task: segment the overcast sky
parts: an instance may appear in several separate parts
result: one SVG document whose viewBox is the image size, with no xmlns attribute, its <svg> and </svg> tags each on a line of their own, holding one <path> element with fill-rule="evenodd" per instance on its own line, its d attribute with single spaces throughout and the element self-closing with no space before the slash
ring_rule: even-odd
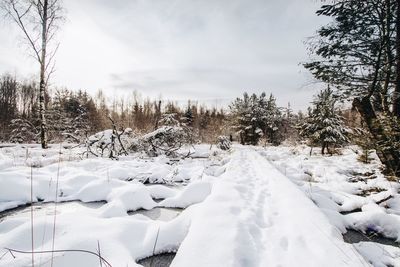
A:
<svg viewBox="0 0 400 267">
<path fill-rule="evenodd" d="M 314 14 L 321 2 L 315 0 L 122 0 L 64 0 L 66 11 L 66 21 L 58 37 L 61 43 L 57 58 L 57 69 L 52 81 L 53 86 L 87 90 L 92 93 L 101 88 L 110 96 L 115 94 L 126 95 L 136 90 L 144 96 L 155 98 L 160 96 L 164 99 L 184 100 L 189 98 L 214 105 L 224 105 L 245 91 L 273 93 L 277 97 L 279 105 L 286 105 L 289 101 L 295 110 L 304 109 L 308 104 L 318 85 L 309 85 L 312 77 L 298 64 L 308 59 L 304 41 L 314 34 L 316 30 L 324 21 Z M 20 77 L 30 77 L 36 73 L 37 66 L 27 55 L 26 49 L 18 38 L 17 30 L 1 21 L 0 36 L 0 72 L 9 72 Z"/>
</svg>

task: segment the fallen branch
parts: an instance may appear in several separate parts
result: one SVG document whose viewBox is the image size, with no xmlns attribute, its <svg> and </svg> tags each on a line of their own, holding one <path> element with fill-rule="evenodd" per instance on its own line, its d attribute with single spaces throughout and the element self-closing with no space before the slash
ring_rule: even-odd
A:
<svg viewBox="0 0 400 267">
<path fill-rule="evenodd" d="M 375 202 L 378 206 L 379 205 L 384 202 L 386 202 L 386 201 L 391 199 L 392 198 L 394 197 L 391 195 L 389 195 L 389 196 L 385 198 Z"/>
</svg>

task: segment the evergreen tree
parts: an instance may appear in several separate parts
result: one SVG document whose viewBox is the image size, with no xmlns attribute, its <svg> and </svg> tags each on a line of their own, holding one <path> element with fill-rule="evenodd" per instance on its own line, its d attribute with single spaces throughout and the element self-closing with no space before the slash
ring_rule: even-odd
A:
<svg viewBox="0 0 400 267">
<path fill-rule="evenodd" d="M 182 123 L 187 126 L 190 127 L 192 127 L 193 126 L 194 118 L 192 110 L 190 106 L 191 105 L 189 105 L 186 110 L 181 119 Z"/>
<path fill-rule="evenodd" d="M 268 99 L 265 93 L 262 93 L 259 97 L 254 94 L 250 96 L 244 92 L 243 99 L 238 98 L 231 104 L 230 108 L 233 127 L 235 128 L 240 136 L 241 144 L 247 144 L 256 145 L 263 136 L 271 143 L 275 145 L 279 144 L 281 141 L 283 136 L 280 132 L 282 125 L 283 118 L 279 107 L 277 106 L 275 97 L 271 94 Z"/>
<path fill-rule="evenodd" d="M 236 130 L 240 137 L 240 144 L 247 144 L 256 145 L 263 134 L 260 127 L 261 123 L 261 118 L 262 114 L 258 103 L 258 98 L 254 93 L 251 97 L 246 93 L 243 94 L 243 99 L 237 98 L 230 106 L 231 115 L 233 128 Z"/>
<path fill-rule="evenodd" d="M 281 131 L 282 130 L 282 123 L 283 119 L 282 114 L 276 103 L 276 98 L 271 94 L 269 98 L 266 103 L 265 110 L 263 110 L 264 114 L 263 120 L 263 124 L 264 132 L 266 136 L 270 143 L 277 145 L 281 142 L 283 135 Z"/>
<path fill-rule="evenodd" d="M 66 107 L 66 103 L 70 97 L 70 92 L 64 89 L 65 90 L 57 90 L 55 94 L 46 111 L 46 115 L 48 122 L 48 135 L 50 141 L 59 141 L 63 139 L 63 133 L 71 132 L 72 124 L 71 120 L 65 108 Z"/>
<path fill-rule="evenodd" d="M 317 95 L 312 103 L 313 107 L 308 110 L 309 113 L 305 123 L 302 126 L 301 134 L 306 137 L 308 137 L 313 144 L 319 144 L 322 148 L 321 153 L 324 154 L 326 149 L 328 153 L 332 153 L 328 146 L 335 145 L 333 146 L 345 144 L 349 142 L 348 136 L 351 131 L 345 126 L 342 115 L 341 117 L 336 106 L 336 100 L 331 89 L 328 87 L 327 89 L 322 91 Z"/>
</svg>

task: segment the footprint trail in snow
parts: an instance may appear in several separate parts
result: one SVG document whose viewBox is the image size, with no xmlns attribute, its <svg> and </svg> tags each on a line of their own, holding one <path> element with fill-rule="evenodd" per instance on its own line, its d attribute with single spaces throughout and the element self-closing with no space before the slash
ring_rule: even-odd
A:
<svg viewBox="0 0 400 267">
<path fill-rule="evenodd" d="M 189 232 L 182 244 L 172 266 L 219 266 L 223 262 L 225 266 L 366 266 L 370 266 L 351 244 L 345 243 L 338 229 L 331 225 L 325 216 L 307 196 L 264 158 L 251 148 L 238 147 L 233 154 L 224 174 L 214 183 L 212 193 L 200 206 L 199 211 L 193 219 Z"/>
</svg>

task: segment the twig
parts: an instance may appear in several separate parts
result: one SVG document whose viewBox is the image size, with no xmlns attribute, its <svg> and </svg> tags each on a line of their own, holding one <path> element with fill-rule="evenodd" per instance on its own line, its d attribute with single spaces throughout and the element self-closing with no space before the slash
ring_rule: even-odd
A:
<svg viewBox="0 0 400 267">
<path fill-rule="evenodd" d="M 32 257 L 31 259 L 32 267 L 34 267 L 34 231 L 33 211 L 33 168 L 31 164 L 31 180 L 30 189 L 31 207 L 31 243 Z"/>
<path fill-rule="evenodd" d="M 394 197 L 391 195 L 389 195 L 389 196 L 380 200 L 375 202 L 377 205 L 383 204 L 382 203 L 387 201 L 391 199 L 392 198 Z"/>
<path fill-rule="evenodd" d="M 102 267 L 102 263 L 101 254 L 99 241 L 97 239 L 97 246 L 98 246 L 97 250 L 99 258 L 100 266 L 101 267 Z"/>
<path fill-rule="evenodd" d="M 81 141 L 80 140 L 79 138 L 70 133 L 62 133 L 62 135 L 66 138 L 70 137 L 70 138 L 74 139 L 78 144 L 79 142 L 78 146 L 79 146 Z"/>
<path fill-rule="evenodd" d="M 125 131 L 126 130 L 122 128 L 122 129 L 121 133 L 118 133 L 117 128 L 117 127 L 114 120 L 110 116 L 108 117 L 111 122 L 112 122 L 113 134 L 111 138 L 111 145 L 112 145 L 110 153 L 110 158 L 114 158 L 114 156 L 112 156 L 114 151 L 118 153 L 116 154 L 119 155 L 123 152 L 125 155 L 129 155 L 128 154 L 121 140 L 121 136 Z M 117 139 L 121 147 L 121 150 L 119 151 L 115 151 L 115 139 Z"/>
<path fill-rule="evenodd" d="M 160 225 L 158 228 L 156 237 L 154 245 L 152 254 L 153 256 L 155 255 L 155 251 L 159 235 L 160 229 Z M 151 258 L 150 266 L 153 266 L 153 263 L 154 257 Z"/>
<path fill-rule="evenodd" d="M 153 255 L 154 255 L 157 243 L 159 235 L 160 229 L 160 227 L 158 227 L 158 229 L 155 241 L 153 249 L 153 253 L 152 251 Z"/>
<path fill-rule="evenodd" d="M 97 256 L 95 257 L 100 257 L 102 261 L 106 264 L 107 267 L 112 267 L 112 265 L 103 257 L 94 252 L 86 250 L 80 249 L 74 249 L 56 250 L 33 251 L 25 251 L 8 248 L 4 248 L 7 250 L 8 250 L 13 257 L 16 258 L 12 252 L 20 253 L 25 254 L 33 254 L 55 253 L 74 252 L 87 253 L 93 255 Z"/>
<path fill-rule="evenodd" d="M 59 176 L 60 167 L 61 159 L 61 144 L 60 142 L 59 157 L 57 170 L 56 187 L 55 194 L 54 213 L 53 227 L 52 242 L 52 251 L 54 251 L 55 243 L 56 222 L 57 207 L 58 195 Z M 54 260 L 54 256 L 52 252 L 51 259 L 51 267 L 53 267 Z"/>
</svg>

